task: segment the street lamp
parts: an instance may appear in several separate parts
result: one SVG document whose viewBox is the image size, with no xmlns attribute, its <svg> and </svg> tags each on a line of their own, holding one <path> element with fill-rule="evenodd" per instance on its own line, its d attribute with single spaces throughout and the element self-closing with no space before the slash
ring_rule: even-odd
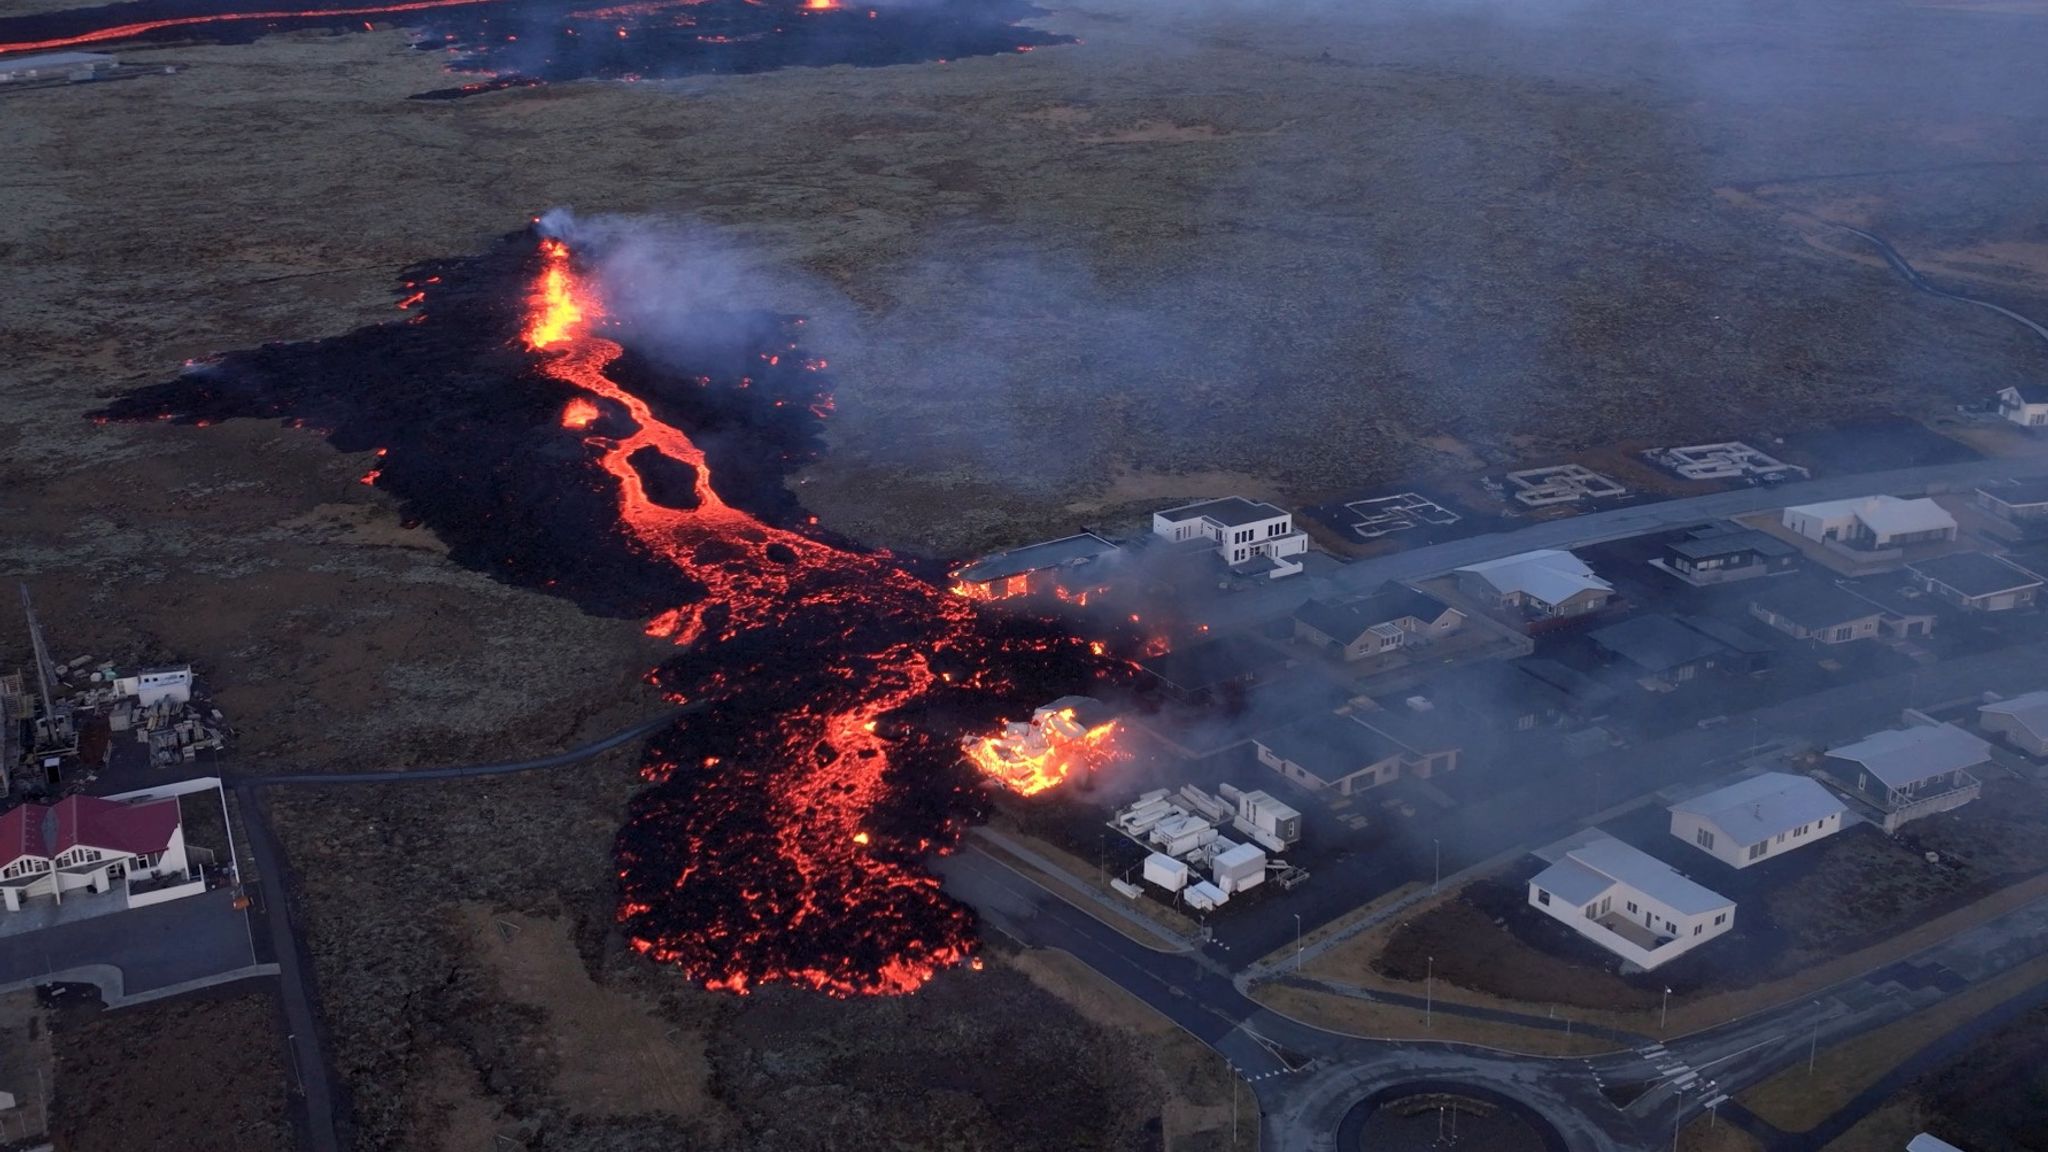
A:
<svg viewBox="0 0 2048 1152">
<path fill-rule="evenodd" d="M 1297 923 L 1297 974 L 1302 970 L 1302 922 L 1300 913 L 1295 913 L 1294 917 Z"/>
<path fill-rule="evenodd" d="M 1425 1023 L 1426 1029 L 1433 1029 L 1433 955 L 1427 957 L 1426 978 Z"/>
<path fill-rule="evenodd" d="M 1435 864 L 1432 888 L 1432 894 L 1436 893 L 1440 884 L 1441 876 L 1441 862 L 1440 839 L 1433 839 L 1434 857 Z"/>
<path fill-rule="evenodd" d="M 1668 1004 L 1672 989 L 1666 985 L 1663 990 L 1663 999 L 1660 1011 L 1660 1031 L 1666 1030 L 1668 1022 Z"/>
<path fill-rule="evenodd" d="M 1820 1018 L 1817 1013 L 1813 1022 L 1813 1028 L 1810 1038 L 1808 1071 L 1810 1076 L 1814 1073 L 1817 1053 L 1817 1044 L 1818 1026 L 1820 1022 Z M 1816 1010 L 1821 1007 L 1821 1003 L 1817 1000 L 1812 1002 Z"/>
</svg>

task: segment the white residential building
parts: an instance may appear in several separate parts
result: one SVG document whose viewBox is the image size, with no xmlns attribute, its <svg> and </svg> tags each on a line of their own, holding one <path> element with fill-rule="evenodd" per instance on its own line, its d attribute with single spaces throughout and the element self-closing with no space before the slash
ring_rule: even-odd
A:
<svg viewBox="0 0 2048 1152">
<path fill-rule="evenodd" d="M 1782 513 L 1783 526 L 1813 541 L 1869 551 L 1892 549 L 1912 544 L 1955 539 L 1958 526 L 1953 516 L 1930 498 L 1904 499 L 1888 495 L 1873 496 L 1788 507 Z"/>
<path fill-rule="evenodd" d="M 2030 383 L 2006 387 L 1998 393 L 1999 415 L 2006 420 L 2030 428 L 2048 428 L 2048 385 Z"/>
<path fill-rule="evenodd" d="M 1671 806 L 1671 834 L 1737 869 L 1744 868 L 1759 861 L 1797 849 L 1841 830 L 1847 809 L 1843 801 L 1810 777 L 1769 771 Z"/>
<path fill-rule="evenodd" d="M 1602 835 L 1573 850 L 1530 880 L 1529 903 L 1642 970 L 1654 969 L 1733 928 L 1735 902 L 1698 884 L 1658 860 L 1612 837 Z"/>
<path fill-rule="evenodd" d="M 1979 797 L 1982 783 L 1969 771 L 1991 762 L 1991 747 L 1986 741 L 1949 723 L 1923 723 L 1904 728 L 1878 732 L 1864 739 L 1827 752 L 1821 768 L 1854 798 L 1874 806 L 1881 815 L 1883 829 L 1889 834 L 1911 820 L 1960 807 Z"/>
<path fill-rule="evenodd" d="M 1591 613 L 1606 605 L 1615 589 L 1575 555 L 1567 551 L 1546 548 L 1456 569 L 1456 579 L 1464 593 L 1498 608 L 1519 610 L 1539 619 L 1563 618 Z"/>
<path fill-rule="evenodd" d="M 1984 731 L 2000 736 L 2019 749 L 2034 757 L 2048 757 L 2048 691 L 2035 691 L 1979 707 L 1980 726 Z"/>
<path fill-rule="evenodd" d="M 1294 527 L 1292 513 L 1272 505 L 1232 496 L 1185 505 L 1153 514 L 1154 535 L 1176 542 L 1204 539 L 1214 542 L 1224 561 L 1233 567 L 1258 566 L 1275 578 L 1301 572 L 1301 563 L 1288 559 L 1308 551 L 1308 536 Z"/>
<path fill-rule="evenodd" d="M 135 883 L 160 878 L 188 879 L 188 860 L 178 800 L 172 797 L 130 803 L 74 794 L 50 806 L 24 804 L 0 815 L 0 898 L 8 912 L 19 911 L 27 900 L 48 896 L 61 902 L 65 893 L 83 889 L 96 893 L 130 889 Z"/>
</svg>

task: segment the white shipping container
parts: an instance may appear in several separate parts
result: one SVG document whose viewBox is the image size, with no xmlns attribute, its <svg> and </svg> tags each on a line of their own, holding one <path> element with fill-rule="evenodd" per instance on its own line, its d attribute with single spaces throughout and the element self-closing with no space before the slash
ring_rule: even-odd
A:
<svg viewBox="0 0 2048 1152">
<path fill-rule="evenodd" d="M 1152 853 L 1146 858 L 1143 868 L 1143 876 L 1146 882 L 1151 883 L 1170 891 L 1178 892 L 1186 886 L 1190 874 L 1187 865 L 1181 861 L 1159 853 Z"/>
<path fill-rule="evenodd" d="M 1227 893 L 1242 891 L 1263 882 L 1267 859 L 1265 852 L 1252 845 L 1241 845 L 1214 857 L 1211 868 L 1217 886 Z"/>
<path fill-rule="evenodd" d="M 1184 898 L 1191 907 L 1204 911 L 1210 910 L 1227 902 L 1229 895 L 1209 882 L 1198 882 L 1187 887 L 1184 892 Z"/>
</svg>

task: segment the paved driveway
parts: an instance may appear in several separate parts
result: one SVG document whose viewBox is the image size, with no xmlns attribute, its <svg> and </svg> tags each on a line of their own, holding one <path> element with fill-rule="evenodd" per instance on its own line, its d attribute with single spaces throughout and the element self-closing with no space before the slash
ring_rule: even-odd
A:
<svg viewBox="0 0 2048 1152">
<path fill-rule="evenodd" d="M 96 965 L 119 969 L 118 992 L 101 984 L 109 1005 L 255 965 L 246 915 L 232 908 L 232 889 L 222 888 L 184 899 L 58 925 L 33 932 L 0 939 L 0 991 L 35 984 L 54 977 L 101 983 L 106 974 L 91 971 Z"/>
</svg>

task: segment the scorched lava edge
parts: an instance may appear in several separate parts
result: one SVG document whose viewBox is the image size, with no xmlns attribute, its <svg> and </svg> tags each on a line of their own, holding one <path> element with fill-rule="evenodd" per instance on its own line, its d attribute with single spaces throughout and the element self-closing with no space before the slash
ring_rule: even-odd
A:
<svg viewBox="0 0 2048 1152">
<path fill-rule="evenodd" d="M 925 861 L 951 848 L 978 807 L 977 777 L 959 753 L 961 736 L 1126 667 L 1049 622 L 979 611 L 888 554 L 863 551 L 817 531 L 782 484 L 789 470 L 813 456 L 832 401 L 824 367 L 800 348 L 801 320 L 753 313 L 699 318 L 682 366 L 636 354 L 567 243 L 535 233 L 516 234 L 476 259 L 433 262 L 408 271 L 402 318 L 329 340 L 240 351 L 114 401 L 98 419 L 205 422 L 265 416 L 322 430 L 339 449 L 378 452 L 365 480 L 399 499 L 405 517 L 442 535 L 456 560 L 602 613 L 635 615 L 679 647 L 651 676 L 674 701 L 710 701 L 648 743 L 640 791 L 616 840 L 620 926 L 636 949 L 711 987 L 740 992 L 778 981 L 839 995 L 910 992 L 974 948 L 972 914 L 942 894 Z"/>
</svg>

